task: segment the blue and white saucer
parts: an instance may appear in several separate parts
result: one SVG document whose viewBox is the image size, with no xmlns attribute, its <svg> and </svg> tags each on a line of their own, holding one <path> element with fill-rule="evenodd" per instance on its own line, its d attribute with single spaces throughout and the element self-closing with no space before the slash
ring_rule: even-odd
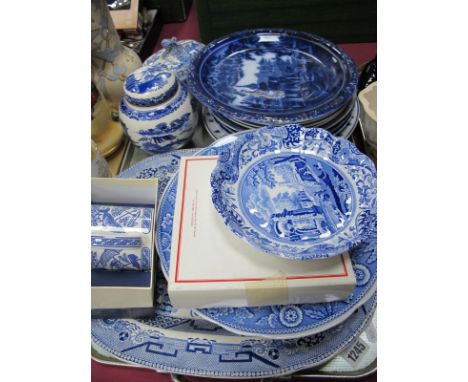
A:
<svg viewBox="0 0 468 382">
<path fill-rule="evenodd" d="M 212 199 L 215 208 L 228 228 L 239 237 L 259 250 L 288 259 L 301 260 L 324 258 L 341 254 L 362 242 L 370 235 L 376 220 L 376 172 L 374 164 L 349 141 L 334 136 L 325 130 L 316 128 L 305 128 L 300 125 L 286 125 L 279 127 L 264 127 L 240 136 L 233 144 L 227 145 L 222 149 L 211 177 Z"/>
<path fill-rule="evenodd" d="M 169 303 L 164 283 L 157 286 L 158 300 L 154 317 L 147 319 L 123 319 L 91 320 L 91 333 L 92 343 L 118 359 L 162 371 L 194 376 L 228 378 L 250 378 L 278 376 L 317 366 L 333 358 L 350 344 L 363 330 L 371 320 L 376 304 L 376 295 L 341 324 L 329 330 L 310 336 L 289 340 L 270 340 L 254 337 L 238 336 L 212 324 L 199 319 L 178 318 Z"/>
</svg>

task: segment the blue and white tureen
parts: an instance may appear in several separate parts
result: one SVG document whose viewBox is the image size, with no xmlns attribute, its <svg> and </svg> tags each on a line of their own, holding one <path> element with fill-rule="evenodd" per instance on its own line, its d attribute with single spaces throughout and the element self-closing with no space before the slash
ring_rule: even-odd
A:
<svg viewBox="0 0 468 382">
<path fill-rule="evenodd" d="M 142 67 L 129 75 L 124 84 L 125 95 L 121 100 L 119 114 L 122 127 L 133 143 L 138 147 L 150 153 L 159 153 L 181 148 L 190 141 L 198 122 L 198 112 L 195 103 L 185 87 L 179 85 L 174 73 L 164 65 Z"/>
<path fill-rule="evenodd" d="M 266 127 L 242 135 L 231 145 L 226 145 L 219 157 L 211 178 L 212 198 L 215 207 L 229 229 L 250 244 L 263 251 L 286 258 L 302 260 L 328 257 L 340 254 L 356 246 L 373 233 L 376 220 L 376 170 L 374 164 L 349 141 L 334 136 L 325 130 L 317 128 L 305 128 L 300 125 L 293 124 L 279 127 Z"/>
<path fill-rule="evenodd" d="M 179 41 L 174 37 L 170 39 L 163 39 L 161 44 L 162 48 L 145 60 L 143 64 L 145 66 L 152 66 L 164 64 L 171 70 L 175 72 L 178 79 L 181 83 L 185 84 L 189 71 L 189 67 L 192 61 L 201 51 L 205 45 L 199 42 L 192 40 L 181 40 Z"/>
</svg>

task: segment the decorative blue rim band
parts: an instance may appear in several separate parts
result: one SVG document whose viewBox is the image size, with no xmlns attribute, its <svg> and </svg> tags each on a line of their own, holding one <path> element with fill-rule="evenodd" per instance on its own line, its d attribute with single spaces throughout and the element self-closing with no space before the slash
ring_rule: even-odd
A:
<svg viewBox="0 0 468 382">
<path fill-rule="evenodd" d="M 169 115 L 178 109 L 185 101 L 188 95 L 185 87 L 181 86 L 182 87 L 178 87 L 179 91 L 169 106 L 161 109 L 156 108 L 156 109 L 151 108 L 148 110 L 135 110 L 128 107 L 124 98 L 121 99 L 120 106 L 120 112 L 126 115 L 128 118 L 136 120 L 155 120 Z"/>
<path fill-rule="evenodd" d="M 91 236 L 91 245 L 101 247 L 118 247 L 133 248 L 137 248 L 141 247 L 141 237 L 117 237 L 95 236 Z"/>
<path fill-rule="evenodd" d="M 293 373 L 300 370 L 317 366 L 331 359 L 348 346 L 362 331 L 371 319 L 376 307 L 376 294 L 344 322 L 336 327 L 320 333 L 291 340 L 271 340 L 252 337 L 236 337 L 189 328 L 187 333 L 176 328 L 178 324 L 175 318 L 163 317 L 175 326 L 165 330 L 162 319 L 134 320 L 118 319 L 92 320 L 91 340 L 101 348 L 119 358 L 158 370 L 201 377 L 248 378 L 270 377 Z M 179 325 L 184 325 L 184 321 L 179 319 Z"/>
<path fill-rule="evenodd" d="M 127 95 L 126 96 L 127 101 L 132 104 L 136 106 L 147 107 L 155 106 L 156 105 L 164 102 L 170 99 L 175 94 L 177 89 L 178 89 L 178 82 L 176 81 L 168 90 L 168 91 L 158 97 L 149 98 L 143 99 L 134 98 Z"/>
</svg>

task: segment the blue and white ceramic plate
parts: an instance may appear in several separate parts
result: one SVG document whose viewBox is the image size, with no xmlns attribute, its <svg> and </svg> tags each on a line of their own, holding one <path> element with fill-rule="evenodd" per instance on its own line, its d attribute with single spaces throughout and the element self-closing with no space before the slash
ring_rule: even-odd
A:
<svg viewBox="0 0 468 382">
<path fill-rule="evenodd" d="M 354 106 L 348 119 L 338 126 L 334 126 L 330 132 L 335 135 L 341 137 L 348 139 L 352 134 L 358 123 L 360 114 L 360 105 L 358 101 L 359 100 L 355 100 Z"/>
<path fill-rule="evenodd" d="M 257 127 L 248 127 L 238 124 L 238 123 L 228 119 L 219 114 L 216 114 L 213 110 L 211 113 L 213 117 L 221 126 L 228 131 L 236 133 L 237 132 L 244 131 L 248 129 L 254 129 Z"/>
<path fill-rule="evenodd" d="M 376 234 L 374 229 L 369 240 L 351 251 L 351 258 L 357 281 L 357 285 L 347 300 L 328 304 L 313 304 L 291 305 L 284 307 L 277 306 L 245 308 L 215 308 L 194 310 L 197 314 L 237 334 L 264 336 L 271 338 L 295 338 L 319 332 L 338 324 L 351 314 L 353 310 L 363 304 L 376 289 Z M 177 174 L 170 181 L 161 199 L 157 220 L 156 239 L 156 247 L 160 258 L 161 268 L 167 280 L 170 264 L 173 221 L 177 190 Z M 207 156 L 218 155 L 228 146 L 233 144 L 239 139 L 246 136 L 247 132 L 230 135 L 219 140 L 208 147 L 199 151 L 196 156 Z"/>
<path fill-rule="evenodd" d="M 349 141 L 334 136 L 325 130 L 294 125 L 287 125 L 279 127 L 266 127 L 244 134 L 232 144 L 223 148 L 211 177 L 212 198 L 215 208 L 231 231 L 251 245 L 265 252 L 285 258 L 300 260 L 324 258 L 340 254 L 354 247 L 369 236 L 376 220 L 376 172 L 374 164 Z"/>
<path fill-rule="evenodd" d="M 196 155 L 194 154 L 201 149 L 185 149 L 181 150 L 176 150 L 166 154 L 157 154 L 142 160 L 126 170 L 122 171 L 118 176 L 120 178 L 135 178 L 139 179 L 158 178 L 158 204 L 159 206 L 159 201 L 171 177 L 179 170 L 180 157 Z"/>
<path fill-rule="evenodd" d="M 200 316 L 234 333 L 241 335 L 253 335 L 277 339 L 287 339 L 310 335 L 321 332 L 337 325 L 346 320 L 355 310 L 366 302 L 376 292 L 377 268 L 377 259 L 376 236 L 373 239 L 355 248 L 350 253 L 354 272 L 357 280 L 356 285 L 352 292 L 345 300 L 327 303 L 305 304 L 298 304 L 256 307 L 232 308 L 210 308 L 193 310 Z"/>
<path fill-rule="evenodd" d="M 343 323 L 329 330 L 314 335 L 291 340 L 270 340 L 253 337 L 243 337 L 230 334 L 219 328 L 199 320 L 179 319 L 158 313 L 158 308 L 153 319 L 140 320 L 124 319 L 92 320 L 91 326 L 92 342 L 105 351 L 122 360 L 163 371 L 195 376 L 229 378 L 250 378 L 278 376 L 317 366 L 333 358 L 356 338 L 371 319 L 376 305 L 376 294 Z"/>
<path fill-rule="evenodd" d="M 359 119 L 360 109 L 359 101 L 355 100 L 353 103 L 353 107 L 350 115 L 342 124 L 333 126 L 332 130 L 330 130 L 334 135 L 346 138 L 347 139 L 351 136 L 357 124 Z M 234 133 L 226 128 L 215 119 L 209 109 L 203 107 L 203 123 L 206 130 L 211 137 L 215 140 L 220 139 L 228 135 Z"/>
<path fill-rule="evenodd" d="M 359 354 L 357 365 L 348 362 L 353 356 L 351 348 L 356 352 L 360 345 L 355 348 L 351 345 L 343 350 L 332 359 L 317 368 L 309 370 L 303 370 L 300 375 L 306 377 L 318 376 L 327 377 L 339 377 L 364 376 L 371 372 L 369 366 L 376 361 L 377 353 L 377 339 L 376 335 L 377 319 L 377 311 L 375 310 L 372 317 L 364 328 L 354 342 L 357 341 L 361 342 L 367 349 L 364 354 Z M 120 367 L 133 367 L 151 369 L 139 364 L 129 363 L 116 358 L 110 353 L 99 347 L 96 343 L 92 343 L 92 359 L 98 363 Z"/>
<path fill-rule="evenodd" d="M 358 75 L 352 59 L 334 44 L 320 37 L 307 33 L 281 29 L 256 29 L 238 32 L 216 40 L 206 46 L 193 62 L 189 71 L 188 85 L 192 94 L 205 106 L 229 118 L 260 124 L 281 124 L 308 121 L 322 118 L 342 108 L 355 95 L 358 79 Z"/>
<path fill-rule="evenodd" d="M 232 133 L 228 131 L 223 128 L 223 126 L 218 123 L 214 118 L 208 108 L 203 107 L 202 113 L 203 123 L 206 130 L 211 137 L 216 140 L 224 137 L 228 135 Z"/>
<path fill-rule="evenodd" d="M 343 121 L 350 113 L 353 108 L 356 101 L 356 97 L 354 97 L 340 109 L 333 113 L 324 117 L 324 118 L 300 122 L 304 127 L 320 127 L 328 130 L 334 125 L 340 121 Z M 254 129 L 259 128 L 265 125 L 239 120 L 229 119 L 219 114 L 213 113 L 214 116 L 222 121 L 228 122 L 239 128 L 249 128 Z"/>
<path fill-rule="evenodd" d="M 299 377 L 310 378 L 317 377 L 321 379 L 331 378 L 336 379 L 355 379 L 359 377 L 364 377 L 374 373 L 377 368 L 377 339 L 376 335 L 377 319 L 377 311 L 375 310 L 372 317 L 368 322 L 359 336 L 347 347 L 330 360 L 319 366 L 309 369 L 305 369 L 292 375 Z M 119 359 L 115 357 L 110 353 L 99 347 L 96 343 L 91 343 L 91 359 L 100 364 L 126 368 L 135 368 L 159 371 L 139 364 L 130 363 Z M 357 354 L 358 350 L 363 348 L 363 344 L 365 351 L 361 354 Z M 357 358 L 357 366 L 349 361 Z"/>
</svg>

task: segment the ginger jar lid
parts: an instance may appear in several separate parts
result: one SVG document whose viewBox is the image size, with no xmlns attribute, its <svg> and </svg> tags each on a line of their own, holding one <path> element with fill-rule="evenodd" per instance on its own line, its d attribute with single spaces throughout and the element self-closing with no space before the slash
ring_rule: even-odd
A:
<svg viewBox="0 0 468 382">
<path fill-rule="evenodd" d="M 164 65 L 158 65 L 154 66 L 143 66 L 131 73 L 126 79 L 124 85 L 124 90 L 126 98 L 130 103 L 139 106 L 152 106 L 163 102 L 170 98 L 175 93 L 178 84 L 174 73 Z"/>
</svg>

